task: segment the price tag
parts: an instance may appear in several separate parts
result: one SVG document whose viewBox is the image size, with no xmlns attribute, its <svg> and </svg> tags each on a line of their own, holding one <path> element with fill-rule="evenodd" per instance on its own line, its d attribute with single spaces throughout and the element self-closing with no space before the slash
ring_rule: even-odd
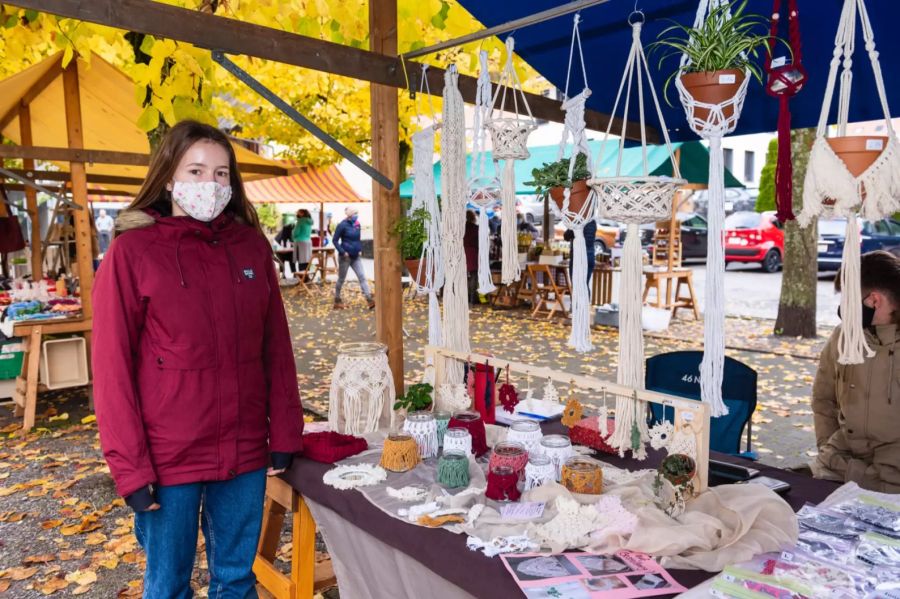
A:
<svg viewBox="0 0 900 599">
<path fill-rule="evenodd" d="M 866 139 L 866 151 L 882 151 L 884 147 L 884 139 L 873 138 L 875 139 Z"/>
<path fill-rule="evenodd" d="M 720 74 L 718 82 L 720 84 L 732 84 L 736 83 L 736 76 L 733 74 Z"/>
<path fill-rule="evenodd" d="M 787 551 L 783 551 L 781 555 L 782 560 L 786 562 L 791 563 L 794 561 L 794 557 L 793 553 Z"/>
<path fill-rule="evenodd" d="M 524 502 L 522 503 L 509 503 L 502 506 L 500 511 L 502 519 L 527 519 L 527 520 L 540 518 L 544 512 L 545 503 L 541 502 Z"/>
<path fill-rule="evenodd" d="M 774 58 L 771 63 L 772 68 L 777 68 L 785 65 L 787 60 L 786 57 L 782 56 L 780 57 Z"/>
</svg>

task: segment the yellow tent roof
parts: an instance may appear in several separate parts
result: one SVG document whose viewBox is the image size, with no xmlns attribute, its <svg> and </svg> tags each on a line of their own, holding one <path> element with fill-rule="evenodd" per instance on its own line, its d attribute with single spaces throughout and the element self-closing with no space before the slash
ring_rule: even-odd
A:
<svg viewBox="0 0 900 599">
<path fill-rule="evenodd" d="M 147 136 L 136 124 L 142 109 L 135 101 L 135 86 L 128 76 L 95 54 L 89 64 L 78 58 L 78 68 L 85 149 L 149 154 L 150 148 Z M 33 146 L 68 147 L 61 64 L 61 52 L 44 60 L 0 82 L 0 116 L 9 113 L 38 82 L 49 77 L 54 78 L 30 103 Z M 142 178 L 146 177 L 147 167 L 111 164 L 87 164 L 88 175 L 109 175 Z M 266 159 L 237 144 L 233 144 L 239 164 L 284 167 L 279 162 Z M 0 132 L 5 137 L 21 144 L 18 117 L 14 117 Z M 103 188 L 126 191 L 137 191 L 137 186 L 104 184 Z M 276 175 L 244 172 L 241 176 L 246 180 L 261 179 Z M 63 170 L 68 171 L 68 163 L 54 163 Z"/>
</svg>

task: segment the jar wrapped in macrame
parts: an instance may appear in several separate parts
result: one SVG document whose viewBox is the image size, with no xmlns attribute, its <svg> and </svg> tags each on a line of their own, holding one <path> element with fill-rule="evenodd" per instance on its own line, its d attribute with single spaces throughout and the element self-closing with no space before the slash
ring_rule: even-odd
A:
<svg viewBox="0 0 900 599">
<path fill-rule="evenodd" d="M 340 344 L 337 362 L 333 372 L 330 392 L 328 421 L 332 430 L 344 434 L 358 435 L 373 432 L 379 428 L 388 428 L 392 426 L 394 415 L 392 408 L 395 398 L 395 391 L 392 374 L 388 364 L 385 345 L 378 343 L 362 342 Z"/>
</svg>

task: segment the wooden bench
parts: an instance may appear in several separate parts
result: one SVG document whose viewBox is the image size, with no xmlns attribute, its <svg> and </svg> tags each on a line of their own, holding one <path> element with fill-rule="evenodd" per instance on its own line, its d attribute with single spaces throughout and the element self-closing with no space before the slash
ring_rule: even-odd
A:
<svg viewBox="0 0 900 599">
<path fill-rule="evenodd" d="M 699 312 L 692 282 L 692 271 L 687 268 L 677 268 L 673 270 L 644 270 L 646 281 L 643 296 L 643 302 L 648 304 L 648 296 L 652 288 L 656 292 L 655 301 L 652 305 L 658 308 L 670 310 L 674 319 L 679 308 L 687 308 L 693 311 L 695 319 L 699 319 Z M 682 295 L 682 290 L 686 288 L 687 295 Z"/>
</svg>

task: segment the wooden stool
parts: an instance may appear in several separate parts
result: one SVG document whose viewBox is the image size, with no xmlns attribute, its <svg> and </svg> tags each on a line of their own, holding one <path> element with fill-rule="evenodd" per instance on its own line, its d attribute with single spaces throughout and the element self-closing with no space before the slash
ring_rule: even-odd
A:
<svg viewBox="0 0 900 599">
<path fill-rule="evenodd" d="M 276 599 L 311 599 L 315 591 L 332 586 L 336 583 L 330 559 L 316 565 L 316 526 L 308 507 L 302 497 L 285 480 L 271 476 L 267 481 L 261 536 L 253 569 L 260 587 Z M 284 574 L 273 564 L 280 542 L 282 528 L 286 512 L 293 513 L 291 566 L 289 575 Z"/>
<path fill-rule="evenodd" d="M 593 305 L 603 305 L 611 303 L 612 299 L 613 269 L 607 266 L 597 266 L 593 272 L 591 300 Z"/>
<path fill-rule="evenodd" d="M 699 313 L 692 283 L 692 271 L 688 269 L 677 269 L 672 271 L 657 271 L 649 270 L 644 272 L 646 279 L 642 302 L 646 303 L 650 290 L 655 288 L 656 294 L 654 306 L 658 308 L 671 310 L 673 319 L 679 308 L 688 308 L 693 310 L 695 319 L 699 319 Z M 686 285 L 688 296 L 681 295 L 682 285 Z M 672 282 L 676 283 L 673 296 Z M 663 294 L 663 282 L 666 286 Z"/>
</svg>

